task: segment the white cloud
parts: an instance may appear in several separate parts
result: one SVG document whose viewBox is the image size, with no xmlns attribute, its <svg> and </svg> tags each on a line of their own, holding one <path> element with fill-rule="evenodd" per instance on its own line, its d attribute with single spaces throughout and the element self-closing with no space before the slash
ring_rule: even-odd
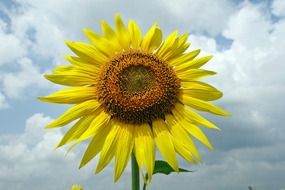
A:
<svg viewBox="0 0 285 190">
<path fill-rule="evenodd" d="M 86 189 L 92 189 L 96 188 L 103 189 L 114 189 L 118 187 L 123 190 L 127 186 L 126 181 L 126 176 L 123 176 L 122 181 L 116 184 L 113 184 L 112 167 L 107 167 L 100 175 L 94 176 L 95 166 L 93 161 L 83 169 L 79 170 L 78 167 L 82 154 L 82 145 L 79 149 L 75 149 L 66 156 L 66 148 L 63 148 L 55 150 L 54 146 L 58 143 L 62 136 L 62 131 L 54 129 L 51 132 L 43 128 L 53 119 L 40 113 L 36 113 L 26 120 L 26 124 L 24 132 L 21 134 L 5 135 L 1 134 L 0 137 L 0 189 L 6 189 L 21 190 L 25 189 L 34 190 L 48 190 L 52 189 L 55 190 L 70 189 L 71 185 L 79 183 L 86 187 Z"/>
<path fill-rule="evenodd" d="M 285 20 L 281 19 L 274 23 L 270 20 L 266 11 L 264 11 L 264 7 L 246 2 L 240 8 L 240 10 L 231 16 L 227 25 L 222 34 L 227 38 L 233 41 L 230 48 L 223 50 L 218 50 L 215 39 L 201 35 L 190 35 L 190 40 L 192 44 L 191 48 L 195 49 L 200 47 L 204 54 L 214 54 L 214 59 L 205 67 L 215 70 L 220 74 L 217 77 L 217 81 L 222 87 L 226 87 L 226 95 L 233 95 L 236 97 L 231 97 L 231 100 L 236 100 L 248 97 L 258 100 L 261 99 L 257 97 L 269 96 L 275 93 L 280 92 L 284 89 L 283 83 L 284 79 L 283 71 L 285 68 L 283 61 L 285 57 L 283 52 L 285 43 L 283 35 L 285 31 Z M 248 96 L 240 96 L 240 94 L 245 94 Z M 271 91 L 267 92 L 270 87 Z"/>
<path fill-rule="evenodd" d="M 270 20 L 263 6 L 252 4 L 246 1 L 240 8 L 229 20 L 228 26 L 224 30 L 223 35 L 227 38 L 234 40 L 230 48 L 223 50 L 218 50 L 214 39 L 212 38 L 199 35 L 189 36 L 194 48 L 200 47 L 205 50 L 204 54 L 214 54 L 214 58 L 205 68 L 211 69 L 217 71 L 218 75 L 208 80 L 224 92 L 224 98 L 217 102 L 227 108 L 233 115 L 227 119 L 223 119 L 223 122 L 219 122 L 222 127 L 224 140 L 216 139 L 220 149 L 227 150 L 231 150 L 248 147 L 261 147 L 276 143 L 284 143 L 285 139 L 278 134 L 285 132 L 282 126 L 283 118 L 282 113 L 284 113 L 283 98 L 285 93 L 284 78 L 284 71 L 285 67 L 284 62 L 284 49 L 285 41 L 283 35 L 285 31 L 285 20 L 281 19 L 274 23 Z M 273 145 L 271 148 L 278 154 L 278 152 Z"/>
<path fill-rule="evenodd" d="M 16 62 L 17 59 L 20 58 L 25 55 L 26 51 L 25 48 L 21 42 L 19 38 L 17 38 L 14 34 L 7 32 L 7 27 L 5 22 L 0 19 L 0 40 L 1 44 L 0 49 L 0 57 L 1 57 L 0 61 L 0 65 L 4 65 L 3 64 Z"/>
<path fill-rule="evenodd" d="M 199 56 L 202 56 L 216 53 L 217 51 L 217 45 L 215 39 L 202 35 L 190 35 L 189 40 L 191 44 L 190 48 L 193 50 L 196 49 L 201 49 L 201 54 L 200 52 Z"/>
<path fill-rule="evenodd" d="M 236 13 L 230 18 L 227 29 L 222 33 L 228 38 L 235 40 L 240 44 L 249 48 L 253 48 L 257 47 L 261 48 L 270 42 L 269 35 L 269 33 L 272 29 L 271 21 L 268 14 L 264 11 L 264 7 L 259 5 L 254 5 L 250 3 L 244 3 L 243 7 Z"/>
<path fill-rule="evenodd" d="M 1 164 L 0 177 L 0 188 L 3 189 L 7 188 L 15 190 L 26 189 L 46 189 L 50 188 L 55 189 L 60 189 L 54 184 L 55 180 L 57 183 L 64 178 L 64 174 L 69 171 L 67 166 L 71 167 L 70 162 L 76 158 L 71 154 L 66 160 L 64 157 L 64 151 L 60 150 L 55 151 L 54 149 L 55 145 L 62 135 L 60 131 L 53 131 L 51 134 L 44 130 L 45 125 L 52 120 L 50 117 L 43 116 L 43 114 L 35 114 L 27 119 L 24 134 L 6 136 L 1 134 L 0 140 L 5 139 L 4 143 L 0 145 L 1 154 L 0 157 Z M 62 176 L 55 177 L 55 175 L 61 173 Z M 65 160 L 68 164 L 64 165 Z M 39 186 L 44 183 L 46 185 Z"/>
<path fill-rule="evenodd" d="M 0 110 L 8 107 L 8 105 L 6 101 L 6 97 L 0 92 Z"/>
<path fill-rule="evenodd" d="M 279 16 L 285 16 L 285 1 L 281 0 L 274 0 L 272 4 L 272 11 L 274 15 Z"/>
<path fill-rule="evenodd" d="M 216 35 L 221 32 L 229 17 L 234 11 L 234 7 L 231 2 L 223 0 L 214 2 L 209 0 L 195 1 L 196 0 L 187 1 L 181 0 L 175 3 L 162 0 L 132 3 L 132 1 L 128 1 L 123 5 L 120 3 L 109 0 L 101 2 L 72 0 L 72 4 L 69 0 L 57 1 L 36 1 L 34 0 L 20 1 L 15 0 L 18 4 L 17 8 L 5 12 L 11 20 L 10 27 L 12 36 L 21 41 L 22 49 L 26 50 L 29 49 L 29 54 L 33 56 L 39 56 L 42 58 L 50 58 L 57 64 L 66 62 L 62 59 L 62 55 L 70 51 L 65 46 L 63 42 L 65 38 L 72 40 L 77 40 L 84 39 L 82 32 L 82 28 L 96 28 L 96 30 L 100 30 L 99 22 L 102 18 L 112 22 L 114 14 L 120 12 L 125 19 L 134 18 L 143 26 L 144 30 L 155 21 L 153 18 L 158 19 L 167 33 L 175 29 L 171 26 L 179 27 L 182 32 L 194 32 L 207 33 L 212 35 Z M 145 10 L 140 7 L 146 7 L 148 14 L 145 14 Z M 17 42 L 10 41 L 9 44 L 12 45 Z M 209 10 L 207 7 L 211 7 Z M 21 51 L 17 51 L 19 54 Z"/>
<path fill-rule="evenodd" d="M 42 58 L 51 58 L 60 57 L 60 53 L 62 53 L 64 49 L 63 39 L 64 40 L 62 33 L 64 33 L 56 24 L 50 15 L 45 13 L 43 14 L 42 10 L 39 10 L 31 6 L 20 6 L 19 11 L 11 12 L 9 16 L 11 19 L 11 29 L 16 36 L 18 36 L 29 50 L 29 53 L 38 56 Z"/>
<path fill-rule="evenodd" d="M 285 30 L 285 25 L 284 18 L 274 24 L 270 20 L 261 8 L 260 8 L 249 3 L 244 5 L 238 13 L 233 16 L 230 20 L 228 28 L 225 30 L 224 35 L 229 38 L 234 40 L 231 48 L 223 53 L 224 55 L 224 62 L 230 65 L 235 83 L 241 85 L 245 85 L 255 87 L 269 85 L 281 85 L 282 83 L 283 75 L 281 70 L 285 69 L 283 62 L 284 58 L 283 49 L 285 42 L 284 38 L 282 34 Z M 266 91 L 266 87 L 262 89 Z"/>
<path fill-rule="evenodd" d="M 128 168 L 118 183 L 113 184 L 113 166 L 112 164 L 105 169 L 98 175 L 94 175 L 95 165 L 94 161 L 81 170 L 77 168 L 83 152 L 84 148 L 81 146 L 71 152 L 65 157 L 66 148 L 54 150 L 55 146 L 62 136 L 62 130 L 53 129 L 52 131 L 48 131 L 43 127 L 53 119 L 38 112 L 27 119 L 25 129 L 22 134 L 4 135 L 0 135 L 0 188 L 18 190 L 26 189 L 33 190 L 46 190 L 53 189 L 55 190 L 70 189 L 72 184 L 80 184 L 84 186 L 86 190 L 91 189 L 114 189 L 123 190 L 130 187 L 130 169 Z M 262 147 L 245 147 L 224 152 L 219 150 L 215 153 L 208 151 L 201 151 L 202 156 L 205 160 L 205 164 L 198 166 L 192 166 L 183 162 L 181 167 L 188 168 L 196 171 L 192 173 L 173 174 L 169 176 L 154 176 L 153 180 L 149 188 L 154 190 L 163 189 L 188 189 L 188 188 L 205 190 L 209 189 L 226 190 L 230 189 L 234 190 L 245 189 L 250 185 L 262 190 L 268 189 L 277 190 L 284 187 L 282 176 L 284 169 L 284 162 L 285 154 L 281 151 L 285 144 L 284 142 Z M 280 151 L 280 155 L 275 153 Z"/>
<path fill-rule="evenodd" d="M 8 72 L 2 73 L 0 79 L 1 79 L 0 84 L 2 83 L 2 90 L 5 95 L 10 98 L 20 98 L 24 96 L 27 94 L 31 95 L 35 93 L 35 89 L 38 89 L 48 87 L 48 82 L 43 78 L 42 74 L 37 67 L 33 64 L 31 60 L 27 58 L 24 58 L 20 60 L 19 61 L 20 70 L 15 72 Z M 28 89 L 33 89 L 32 93 L 31 91 L 27 93 Z"/>
<path fill-rule="evenodd" d="M 183 25 L 187 27 L 184 28 L 188 31 L 201 32 L 207 32 L 208 34 L 215 35 L 219 34 L 223 29 L 227 23 L 229 17 L 235 10 L 233 4 L 229 1 L 224 0 L 216 1 L 202 0 L 198 1 L 194 0 L 182 0 L 174 1 L 162 0 L 161 4 L 164 4 L 171 13 L 176 17 L 176 21 L 183 22 Z"/>
<path fill-rule="evenodd" d="M 283 179 L 285 166 L 284 161 L 284 153 L 277 155 L 275 153 L 280 151 L 285 144 L 281 144 L 272 146 L 260 148 L 247 148 L 230 151 L 225 154 L 218 152 L 215 154 L 221 154 L 215 158 L 219 160 L 214 163 L 203 165 L 197 169 L 195 168 L 195 172 L 189 173 L 188 174 L 182 173 L 179 175 L 172 174 L 172 176 L 167 176 L 154 177 L 154 183 L 152 183 L 149 189 L 173 189 L 177 188 L 182 189 L 194 189 L 207 190 L 211 189 L 224 190 L 234 190 L 247 189 L 248 186 L 252 186 L 257 190 L 267 190 L 265 189 L 278 190 L 284 187 Z M 214 155 L 210 157 L 213 159 Z"/>
</svg>

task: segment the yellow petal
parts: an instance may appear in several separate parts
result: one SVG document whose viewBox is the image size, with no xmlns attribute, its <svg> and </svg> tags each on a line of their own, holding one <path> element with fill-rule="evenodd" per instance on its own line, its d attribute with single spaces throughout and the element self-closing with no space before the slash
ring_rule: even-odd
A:
<svg viewBox="0 0 285 190">
<path fill-rule="evenodd" d="M 173 51 L 175 49 L 178 42 L 177 35 L 178 35 L 178 31 L 174 31 L 176 32 L 171 33 L 165 40 L 161 46 L 158 50 L 156 54 L 157 54 L 159 58 L 160 57 L 164 59 L 165 60 L 168 58 L 165 56 L 169 51 Z"/>
<path fill-rule="evenodd" d="M 107 166 L 114 156 L 116 151 L 117 140 L 117 135 L 119 131 L 120 127 L 118 123 L 119 122 L 114 121 L 112 122 L 110 122 L 112 126 L 112 128 L 109 133 L 106 139 L 102 148 L 98 165 L 96 171 L 96 173 L 98 173 Z"/>
<path fill-rule="evenodd" d="M 176 72 L 177 77 L 182 81 L 191 81 L 200 79 L 204 77 L 209 76 L 216 74 L 216 72 L 206 70 L 198 69 L 189 69 L 189 70 L 181 72 Z"/>
<path fill-rule="evenodd" d="M 104 39 L 104 37 L 97 33 L 87 28 L 85 28 L 84 27 L 83 32 L 88 39 L 95 47 L 100 43 L 102 42 L 100 41 Z"/>
<path fill-rule="evenodd" d="M 101 24 L 102 32 L 107 39 L 114 39 L 116 37 L 116 33 L 114 31 L 109 25 L 108 23 L 103 20 L 102 19 Z"/>
<path fill-rule="evenodd" d="M 179 65 L 173 69 L 177 72 L 181 72 L 186 70 L 199 68 L 208 62 L 213 56 L 207 56 L 203 57 L 189 61 Z"/>
<path fill-rule="evenodd" d="M 179 119 L 179 120 L 184 119 L 188 120 L 191 124 L 192 123 L 196 124 L 197 123 L 202 125 L 206 127 L 215 129 L 220 130 L 219 128 L 209 121 L 203 117 L 191 110 L 187 108 L 183 105 L 179 103 L 176 103 L 174 109 L 172 111 L 175 117 Z"/>
<path fill-rule="evenodd" d="M 186 120 L 181 120 L 179 121 L 181 125 L 181 127 L 182 125 L 184 129 L 191 135 L 197 139 L 211 150 L 213 150 L 213 148 L 211 144 L 206 136 L 201 129 L 197 126 L 191 123 Z"/>
<path fill-rule="evenodd" d="M 76 87 L 64 89 L 54 93 L 48 96 L 40 97 L 39 98 L 41 101 L 54 103 L 65 104 L 74 104 L 81 103 L 81 102 L 93 99 L 96 99 L 95 91 L 94 87 L 89 87 L 86 86 L 82 87 Z"/>
<path fill-rule="evenodd" d="M 109 114 L 105 113 L 103 109 L 101 108 L 102 107 L 98 108 L 94 114 L 96 116 L 92 122 L 91 121 L 90 125 L 86 131 L 79 137 L 77 141 L 83 141 L 92 137 L 96 135 L 101 128 L 106 126 L 108 123 L 111 117 Z"/>
<path fill-rule="evenodd" d="M 183 143 L 176 140 L 174 143 L 175 149 L 178 154 L 183 158 L 189 162 L 193 163 L 193 164 L 197 163 L 196 159 L 200 160 L 198 159 L 200 158 L 194 158 L 194 157 L 193 153 L 192 153 L 190 148 L 186 146 L 183 146 Z M 193 141 L 192 143 L 194 144 Z"/>
<path fill-rule="evenodd" d="M 104 37 L 103 37 L 96 33 L 88 29 L 84 29 L 83 31 L 87 38 L 94 44 L 94 48 L 98 49 L 106 58 L 107 59 L 111 56 L 113 56 L 115 52 L 121 49 L 121 47 L 117 40 L 109 40 Z"/>
<path fill-rule="evenodd" d="M 118 138 L 118 141 L 116 149 L 115 158 L 115 175 L 114 180 L 117 181 L 121 175 L 125 168 L 131 155 L 133 149 L 134 143 L 134 126 L 132 125 L 124 124 L 120 126 L 120 127 L 117 138 Z"/>
<path fill-rule="evenodd" d="M 152 52 L 153 51 L 159 47 L 162 41 L 162 32 L 158 27 L 157 29 L 156 27 L 155 32 L 151 41 L 150 42 L 148 49 L 148 51 Z"/>
<path fill-rule="evenodd" d="M 62 65 L 55 67 L 53 70 L 54 73 L 58 73 L 67 72 L 73 71 L 71 70 L 75 67 L 68 65 Z"/>
<path fill-rule="evenodd" d="M 71 75 L 75 75 L 79 73 L 85 74 L 91 76 L 95 78 L 97 77 L 99 72 L 99 68 L 89 64 L 85 64 L 82 68 L 82 66 L 72 65 L 74 66 L 66 65 L 62 65 L 58 66 L 53 69 L 54 73 L 54 74 Z"/>
<path fill-rule="evenodd" d="M 157 145 L 163 157 L 175 171 L 179 171 L 178 167 L 178 163 L 176 158 L 175 151 L 173 143 L 173 138 L 170 133 L 164 121 L 160 119 L 158 119 L 153 121 L 153 128 L 152 126 L 154 138 Z"/>
<path fill-rule="evenodd" d="M 142 167 L 145 166 L 148 175 L 148 179 L 151 180 L 154 167 L 155 157 L 155 144 L 153 138 L 152 130 L 148 124 L 143 124 L 139 126 L 135 126 L 134 130 L 135 138 L 135 156 L 139 166 L 140 170 L 142 170 Z"/>
<path fill-rule="evenodd" d="M 95 134 L 92 140 L 89 144 L 82 159 L 80 164 L 80 168 L 82 168 L 84 166 L 96 156 L 101 150 L 105 142 L 105 140 L 110 131 L 112 126 L 108 125 L 103 127 L 98 130 L 96 136 Z"/>
<path fill-rule="evenodd" d="M 157 24 L 154 24 L 146 34 L 143 39 L 142 44 L 141 46 L 142 50 L 146 51 L 151 52 L 155 49 L 160 46 L 162 39 L 162 34 L 161 30 L 157 27 Z"/>
<path fill-rule="evenodd" d="M 75 73 L 53 74 L 48 74 L 44 75 L 45 78 L 54 83 L 63 85 L 68 86 L 78 86 L 91 85 L 96 83 L 96 78 L 93 76 L 91 76 L 88 74 L 80 72 Z"/>
<path fill-rule="evenodd" d="M 190 61 L 194 59 L 200 52 L 199 48 L 198 50 L 195 50 L 184 54 L 177 58 L 170 60 L 169 63 L 171 66 L 177 66 Z"/>
<path fill-rule="evenodd" d="M 95 117 L 95 115 L 89 115 L 80 119 L 73 127 L 69 129 L 61 140 L 57 147 L 58 148 L 70 142 L 78 139 L 88 128 L 88 127 Z"/>
<path fill-rule="evenodd" d="M 186 42 L 188 38 L 188 34 L 184 34 L 177 38 L 177 40 L 176 47 L 172 47 L 175 48 L 171 51 L 169 51 L 167 56 L 165 56 L 165 59 L 168 61 L 172 61 L 170 60 L 175 59 L 181 56 L 184 51 L 190 46 L 190 44 Z"/>
<path fill-rule="evenodd" d="M 117 38 L 120 44 L 125 50 L 128 49 L 129 49 L 130 45 L 130 36 L 127 29 L 124 24 L 119 14 L 118 13 L 115 17 L 115 22 L 117 33 Z"/>
<path fill-rule="evenodd" d="M 200 160 L 200 156 L 197 150 L 195 145 L 190 137 L 185 130 L 181 127 L 180 123 L 176 121 L 174 117 L 172 115 L 168 114 L 167 116 L 166 114 L 167 126 L 168 128 L 173 137 L 174 147 L 175 145 L 175 150 L 184 158 L 190 162 L 194 163 L 196 162 L 195 158 L 196 159 Z"/>
<path fill-rule="evenodd" d="M 91 113 L 95 111 L 100 105 L 96 100 L 89 100 L 82 103 L 76 105 L 70 108 L 62 115 L 47 126 L 47 128 L 61 127 L 83 116 Z"/>
<path fill-rule="evenodd" d="M 86 77 L 88 79 L 83 79 L 80 81 L 85 81 L 89 79 L 96 79 L 99 73 L 99 69 L 96 67 L 90 65 L 78 66 L 61 65 L 59 66 L 58 66 L 53 69 L 54 73 L 45 75 L 46 76 L 47 76 L 46 78 L 53 76 L 67 76 L 67 78 L 73 77 L 74 79 L 77 75 L 78 76 Z M 63 79 L 59 81 L 63 81 L 65 79 Z"/>
<path fill-rule="evenodd" d="M 132 48 L 134 49 L 138 49 L 140 46 L 142 39 L 142 35 L 141 31 L 139 27 L 136 23 L 135 21 L 131 20 L 130 19 L 128 26 L 129 31 L 131 40 Z"/>
<path fill-rule="evenodd" d="M 78 68 L 81 68 L 82 70 L 86 70 L 90 72 L 97 73 L 99 72 L 101 67 L 98 67 L 98 65 L 96 65 L 91 62 L 85 61 L 81 59 L 78 57 L 71 56 L 67 55 L 65 55 L 64 58 L 70 62 L 70 63 Z"/>
<path fill-rule="evenodd" d="M 93 46 L 89 44 L 81 42 L 73 42 L 65 40 L 65 42 L 70 49 L 77 55 L 84 60 L 99 66 L 104 62 L 108 61 L 107 60 L 106 56 L 105 56 L 101 53 Z"/>
<path fill-rule="evenodd" d="M 186 95 L 188 94 L 181 94 L 178 98 L 182 103 L 187 105 L 191 106 L 191 107 L 201 111 L 209 112 L 215 114 L 225 116 L 229 115 L 230 114 L 217 106 L 211 103 L 195 98 L 188 96 Z"/>
<path fill-rule="evenodd" d="M 65 157 L 66 156 L 72 151 L 70 150 L 73 150 L 76 146 L 77 145 L 79 144 L 77 142 L 72 142 L 71 144 L 66 151 Z"/>
<path fill-rule="evenodd" d="M 115 23 L 116 29 L 118 33 L 123 34 L 127 32 L 127 30 L 119 14 L 116 14 L 115 19 Z"/>
<path fill-rule="evenodd" d="M 163 58 L 164 60 L 168 62 L 172 60 L 173 59 L 179 58 L 183 53 L 189 46 L 190 44 L 186 42 L 188 35 L 186 34 L 177 37 L 178 32 L 176 31 L 174 32 L 168 36 L 163 44 L 159 49 L 157 53 L 158 56 Z"/>
<path fill-rule="evenodd" d="M 68 75 L 68 74 L 72 75 L 73 74 L 75 75 L 79 73 L 85 74 L 91 76 L 95 78 L 98 76 L 99 72 L 99 67 L 95 67 L 89 64 L 87 66 L 87 64 L 82 67 L 83 66 L 70 66 L 62 65 L 58 66 L 53 69 L 55 75 L 56 74 L 64 74 Z"/>
<path fill-rule="evenodd" d="M 179 89 L 180 93 L 181 94 L 185 94 L 192 97 L 207 101 L 215 100 L 221 98 L 223 94 L 223 93 L 214 87 L 205 83 L 197 81 L 191 81 L 187 82 L 181 82 L 182 89 Z"/>
</svg>

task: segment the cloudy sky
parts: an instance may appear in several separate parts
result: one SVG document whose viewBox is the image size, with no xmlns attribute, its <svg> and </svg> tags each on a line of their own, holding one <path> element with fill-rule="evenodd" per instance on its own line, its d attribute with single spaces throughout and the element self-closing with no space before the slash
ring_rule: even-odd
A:
<svg viewBox="0 0 285 190">
<path fill-rule="evenodd" d="M 215 147 L 214 153 L 199 145 L 204 164 L 194 166 L 181 161 L 182 166 L 196 171 L 194 173 L 165 176 L 155 176 L 149 190 L 165 189 L 198 190 L 246 190 L 250 186 L 257 190 L 285 190 L 285 128 L 284 123 L 285 103 L 283 99 L 285 94 L 285 0 L 243 0 L 178 0 L 174 1 L 164 0 L 146 0 L 142 1 L 122 0 L 0 0 L 0 152 L 0 189 L 19 190 L 69 190 L 72 184 L 81 184 L 88 190 L 114 189 L 121 190 L 130 189 L 130 168 L 128 168 L 118 183 L 113 184 L 113 169 L 112 164 L 97 176 L 93 175 L 96 161 L 78 171 L 78 165 L 85 146 L 81 145 L 66 156 L 66 148 L 54 150 L 54 146 L 62 136 L 65 130 L 43 130 L 44 126 L 68 107 L 51 105 L 36 101 L 36 96 L 45 95 L 59 88 L 45 81 L 41 75 L 50 71 L 55 65 L 64 64 L 63 55 L 72 53 L 64 46 L 63 39 L 86 41 L 82 32 L 83 27 L 99 31 L 99 20 L 104 19 L 113 24 L 114 13 L 120 13 L 125 20 L 134 18 L 145 32 L 153 22 L 157 21 L 166 35 L 177 28 L 183 33 L 190 33 L 191 49 L 199 48 L 203 49 L 203 54 L 214 54 L 214 59 L 205 67 L 217 71 L 218 75 L 207 80 L 224 92 L 224 98 L 216 103 L 232 113 L 232 117 L 224 118 L 205 115 L 221 127 L 221 132 L 205 131 Z"/>
</svg>

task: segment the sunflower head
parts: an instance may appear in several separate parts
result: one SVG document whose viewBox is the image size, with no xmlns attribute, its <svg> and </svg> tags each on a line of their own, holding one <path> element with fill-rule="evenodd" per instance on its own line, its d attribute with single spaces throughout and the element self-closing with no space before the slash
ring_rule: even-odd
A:
<svg viewBox="0 0 285 190">
<path fill-rule="evenodd" d="M 143 52 L 140 50 L 128 50 L 130 51 L 123 52 L 110 59 L 109 63 L 106 64 L 100 73 L 97 83 L 97 97 L 102 103 L 104 110 L 115 118 L 123 122 L 136 124 L 151 123 L 154 119 L 163 118 L 165 114 L 170 113 L 176 100 L 180 83 L 172 68 L 167 65 L 164 61 L 159 59 L 156 55 Z"/>
<path fill-rule="evenodd" d="M 195 110 L 208 112 L 219 115 L 228 115 L 225 111 L 209 102 L 221 98 L 222 93 L 214 87 L 198 80 L 216 73 L 199 68 L 210 60 L 212 56 L 196 58 L 201 50 L 188 51 L 189 44 L 187 34 L 179 35 L 177 31 L 173 32 L 163 40 L 161 29 L 155 23 L 144 36 L 136 23 L 131 19 L 126 27 L 119 15 L 115 16 L 115 30 L 104 21 L 102 21 L 102 35 L 87 29 L 83 30 L 91 43 L 65 41 L 69 48 L 74 52 L 76 56 L 65 56 L 71 65 L 57 66 L 51 74 L 44 75 L 49 81 L 69 87 L 48 96 L 40 97 L 41 101 L 63 104 L 74 104 L 65 113 L 47 126 L 48 128 L 61 127 L 75 120 L 78 120 L 65 135 L 57 147 L 70 143 L 72 147 L 82 141 L 91 140 L 79 166 L 84 166 L 97 155 L 100 154 L 99 161 L 96 172 L 100 172 L 114 157 L 115 163 L 115 181 L 119 178 L 124 170 L 132 153 L 134 154 L 138 163 L 140 170 L 147 172 L 150 180 L 153 170 L 157 148 L 163 157 L 174 170 L 178 171 L 177 154 L 190 162 L 195 163 L 200 162 L 200 157 L 193 141 L 194 137 L 212 150 L 211 144 L 199 126 L 218 129 L 214 124 L 198 114 Z"/>
</svg>

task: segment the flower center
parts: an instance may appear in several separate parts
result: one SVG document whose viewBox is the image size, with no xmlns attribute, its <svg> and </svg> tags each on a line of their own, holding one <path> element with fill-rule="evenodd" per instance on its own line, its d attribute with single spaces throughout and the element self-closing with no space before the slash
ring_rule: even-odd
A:
<svg viewBox="0 0 285 190">
<path fill-rule="evenodd" d="M 155 77 L 153 72 L 150 67 L 146 67 L 142 65 L 136 65 L 134 66 L 132 65 L 123 70 L 120 75 L 120 84 L 123 90 L 126 92 L 131 94 L 142 93 L 155 86 Z"/>
<path fill-rule="evenodd" d="M 97 89 L 97 95 L 103 106 L 104 110 L 115 118 L 127 123 L 151 123 L 151 121 L 157 118 L 164 118 L 165 113 L 170 113 L 172 107 L 177 100 L 177 94 L 180 87 L 180 83 L 173 70 L 163 61 L 158 58 L 153 54 L 140 52 L 130 51 L 118 55 L 110 60 L 103 68 L 99 75 Z"/>
</svg>

